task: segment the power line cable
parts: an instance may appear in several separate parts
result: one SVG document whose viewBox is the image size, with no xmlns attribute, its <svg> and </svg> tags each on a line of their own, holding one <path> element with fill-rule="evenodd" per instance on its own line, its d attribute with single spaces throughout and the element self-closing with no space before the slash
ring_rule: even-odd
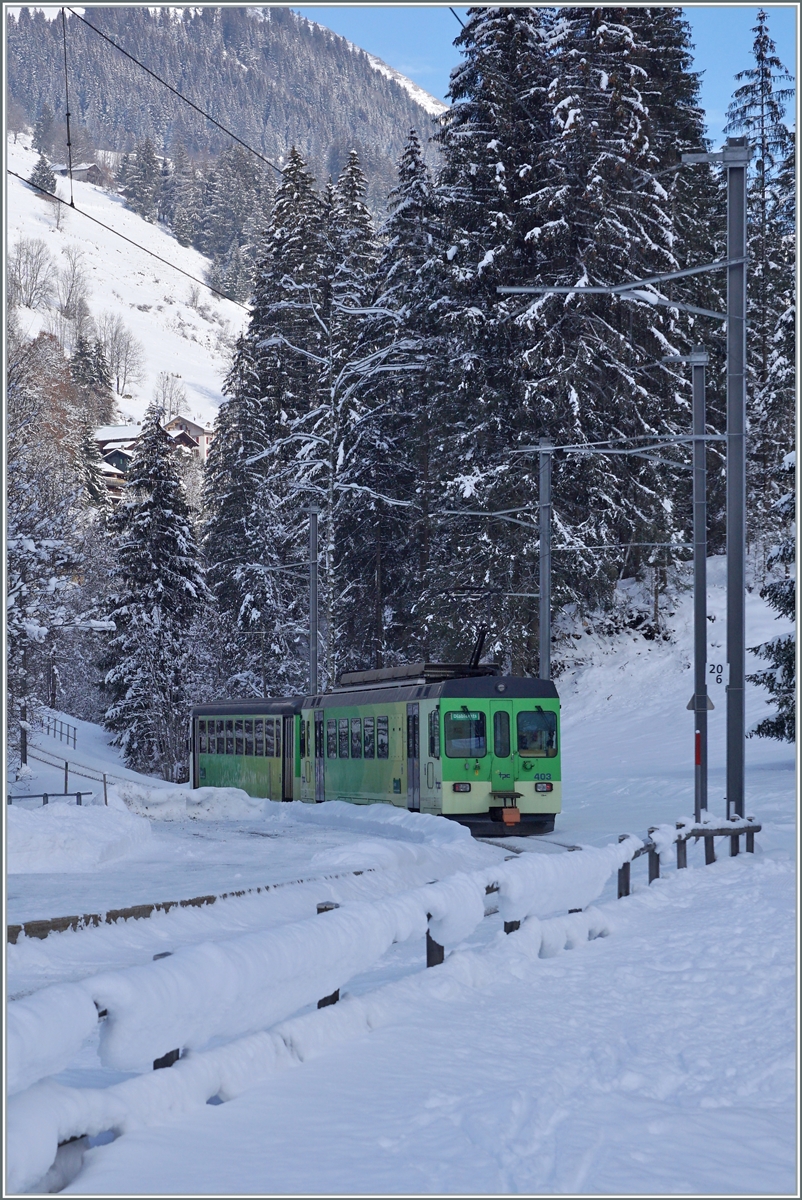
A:
<svg viewBox="0 0 802 1200">
<path fill-rule="evenodd" d="M 158 82 L 164 86 L 185 103 L 198 113 L 247 150 L 269 166 L 284 178 L 284 171 L 274 163 L 218 121 L 207 112 L 185 96 L 169 83 L 121 46 L 106 34 L 86 20 L 84 16 L 69 7 L 70 13 Z"/>
<path fill-rule="evenodd" d="M 233 299 L 207 282 L 164 258 L 84 211 L 77 208 L 71 205 L 75 212 L 98 225 L 172 269 L 204 287 L 216 295 L 224 299 L 250 313 L 250 308 L 246 305 Z M 68 206 L 67 202 L 54 193 L 49 191 L 25 178 L 7 167 L 7 174 L 12 175 L 49 198 L 63 205 Z"/>
<path fill-rule="evenodd" d="M 61 13 L 62 22 L 63 44 L 65 85 L 66 107 L 66 122 L 69 178 L 70 180 L 70 206 L 74 208 L 73 180 L 70 123 L 67 52 L 66 23 L 65 10 L 62 6 Z"/>
</svg>

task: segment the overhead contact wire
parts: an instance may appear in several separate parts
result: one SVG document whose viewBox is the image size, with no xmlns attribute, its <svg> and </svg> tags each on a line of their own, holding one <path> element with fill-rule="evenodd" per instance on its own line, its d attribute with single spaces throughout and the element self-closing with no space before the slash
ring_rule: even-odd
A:
<svg viewBox="0 0 802 1200">
<path fill-rule="evenodd" d="M 172 85 L 121 46 L 105 33 L 93 25 L 80 14 L 69 7 L 70 13 L 145 72 L 158 82 L 164 86 L 181 100 L 244 148 L 269 166 L 283 178 L 285 172 L 274 163 L 218 121 L 203 109 L 181 93 Z"/>
<path fill-rule="evenodd" d="M 74 211 L 160 262 L 169 268 L 183 275 L 194 282 L 199 284 L 214 294 L 250 313 L 250 308 L 246 305 L 233 299 L 201 278 L 195 276 L 149 249 L 84 211 L 76 208 L 73 204 Z M 69 206 L 62 198 L 25 178 L 17 172 L 7 168 L 7 174 L 12 175 L 44 195 L 62 205 Z"/>
</svg>

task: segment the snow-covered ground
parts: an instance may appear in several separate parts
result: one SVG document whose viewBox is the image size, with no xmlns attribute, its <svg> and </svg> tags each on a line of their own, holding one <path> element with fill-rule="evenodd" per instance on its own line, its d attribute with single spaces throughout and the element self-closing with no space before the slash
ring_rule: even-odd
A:
<svg viewBox="0 0 802 1200">
<path fill-rule="evenodd" d="M 122 412 L 137 421 L 142 419 L 161 371 L 177 375 L 188 393 L 189 415 L 211 425 L 222 399 L 221 384 L 227 371 L 230 348 L 247 320 L 247 311 L 219 297 L 166 264 L 171 264 L 203 281 L 210 262 L 194 248 L 182 246 L 160 226 L 148 223 L 127 208 L 121 198 L 85 181 L 74 183 L 75 212 L 61 205 L 61 229 L 57 228 L 52 204 L 13 176 L 7 176 L 6 232 L 9 254 L 20 238 L 43 240 L 59 267 L 64 265 L 63 252 L 69 246 L 82 251 L 90 288 L 88 302 L 93 318 L 108 313 L 119 317 L 143 346 L 145 361 L 144 381 L 129 388 L 131 399 L 117 398 Z M 7 168 L 28 179 L 39 157 L 30 147 L 30 135 L 7 139 Z M 22 330 L 31 337 L 49 326 L 47 309 L 18 309 Z M 81 214 L 88 214 L 166 261 L 162 263 Z M 69 182 L 59 176 L 56 190 L 63 199 L 69 199 Z"/>
<path fill-rule="evenodd" d="M 426 971 L 422 935 L 400 941 L 350 978 L 340 1004 L 320 1010 L 308 1004 L 267 1032 L 218 1038 L 170 1070 L 136 1076 L 99 1061 L 97 1030 L 55 1079 L 103 1112 L 127 1113 L 92 1130 L 125 1129 L 113 1142 L 74 1149 L 75 1165 L 52 1184 L 77 1194 L 555 1194 L 795 1194 L 795 760 L 792 746 L 752 738 L 747 744 L 747 810 L 763 825 L 754 854 L 731 859 L 721 843 L 716 865 L 704 867 L 701 846 L 691 847 L 685 873 L 666 860 L 661 879 L 647 887 L 645 858 L 632 863 L 633 895 L 615 899 L 615 871 L 591 912 L 571 918 L 534 917 L 505 937 L 500 914 L 490 915 L 448 952 L 444 966 Z M 371 905 L 399 903 L 429 881 L 489 869 L 501 874 L 511 850 L 548 857 L 549 871 L 584 857 L 562 847 L 616 845 L 619 834 L 675 821 L 692 811 L 691 596 L 684 592 L 672 610 L 673 641 L 649 641 L 630 633 L 607 643 L 589 630 L 575 643 L 584 663 L 563 673 L 564 809 L 551 836 L 476 843 L 443 821 L 393 811 L 266 804 L 245 819 L 230 821 L 213 808 L 175 820 L 149 820 L 125 809 L 119 795 L 137 793 L 102 731 L 80 723 L 72 760 L 130 781 L 113 787 L 110 808 L 71 809 L 71 837 L 79 819 L 95 825 L 126 819 L 133 824 L 107 859 L 55 867 L 54 816 L 26 811 L 26 869 L 9 877 L 9 921 L 100 911 L 122 905 L 278 884 L 270 890 L 127 922 L 21 940 L 7 949 L 8 993 L 20 998 L 52 984 L 88 987 L 105 972 L 111 983 L 132 969 L 154 973 L 153 955 L 169 949 L 179 976 L 187 954 L 234 953 L 234 946 L 299 945 L 317 930 L 316 904 L 331 899 L 363 921 Z M 724 817 L 724 695 L 712 685 L 710 811 Z M 724 645 L 723 560 L 710 560 L 710 661 Z M 786 630 L 754 591 L 747 596 L 747 644 Z M 58 769 L 35 762 L 25 790 L 60 790 Z M 748 687 L 747 718 L 751 725 L 768 709 L 764 692 Z M 37 818 L 51 830 L 37 860 L 28 827 Z M 41 1114 L 56 1094 L 46 1082 L 30 1099 Z M 55 752 L 59 743 L 39 733 L 32 741 Z M 208 1106 L 209 1087 L 219 1088 L 225 1103 Z M 10 862 L 15 852 L 14 824 L 9 829 Z"/>
</svg>

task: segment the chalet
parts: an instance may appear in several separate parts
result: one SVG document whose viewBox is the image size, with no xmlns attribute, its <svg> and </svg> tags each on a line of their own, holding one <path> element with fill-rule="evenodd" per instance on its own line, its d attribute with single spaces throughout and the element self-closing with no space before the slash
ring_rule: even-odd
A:
<svg viewBox="0 0 802 1200">
<path fill-rule="evenodd" d="M 206 461 L 209 446 L 213 438 L 214 434 L 212 429 L 199 424 L 182 414 L 178 414 L 165 423 L 164 427 L 171 435 L 180 432 L 187 434 L 193 439 L 199 457 L 202 462 Z"/>
<path fill-rule="evenodd" d="M 103 173 L 101 168 L 94 162 L 73 164 L 72 169 L 72 176 L 75 181 L 84 181 L 96 184 L 103 184 Z M 71 173 L 68 165 L 60 164 L 54 164 L 51 169 L 57 174 L 63 176 L 67 176 Z"/>
</svg>

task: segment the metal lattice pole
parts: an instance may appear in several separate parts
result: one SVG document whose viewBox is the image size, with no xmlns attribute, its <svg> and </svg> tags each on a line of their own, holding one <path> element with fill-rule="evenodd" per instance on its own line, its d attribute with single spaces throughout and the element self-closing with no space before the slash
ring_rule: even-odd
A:
<svg viewBox="0 0 802 1200">
<path fill-rule="evenodd" d="M 700 823 L 702 812 L 708 808 L 708 701 L 706 679 L 707 637 L 707 585 L 706 568 L 707 546 L 706 444 L 704 437 L 706 430 L 706 391 L 705 368 L 709 358 L 701 347 L 695 347 L 689 359 L 692 365 L 693 395 L 693 431 L 696 436 L 693 447 L 694 633 L 694 705 L 695 747 L 695 822 Z"/>
<path fill-rule="evenodd" d="M 727 269 L 727 585 L 727 655 L 729 678 L 726 695 L 727 726 L 726 730 L 727 752 L 726 784 L 727 810 L 743 818 L 745 811 L 745 597 L 746 489 L 746 277 L 747 227 L 747 166 L 751 152 L 746 138 L 728 138 L 724 154 L 727 171 L 727 257 L 731 264 Z"/>
<path fill-rule="evenodd" d="M 310 519 L 309 532 L 309 681 L 310 694 L 315 695 L 318 690 L 318 522 L 319 508 L 312 507 L 308 510 Z"/>
<path fill-rule="evenodd" d="M 553 444 L 549 439 L 540 439 L 539 477 L 539 678 L 550 679 L 551 671 L 550 661 L 551 639 L 551 525 L 552 490 L 552 466 Z"/>
</svg>

